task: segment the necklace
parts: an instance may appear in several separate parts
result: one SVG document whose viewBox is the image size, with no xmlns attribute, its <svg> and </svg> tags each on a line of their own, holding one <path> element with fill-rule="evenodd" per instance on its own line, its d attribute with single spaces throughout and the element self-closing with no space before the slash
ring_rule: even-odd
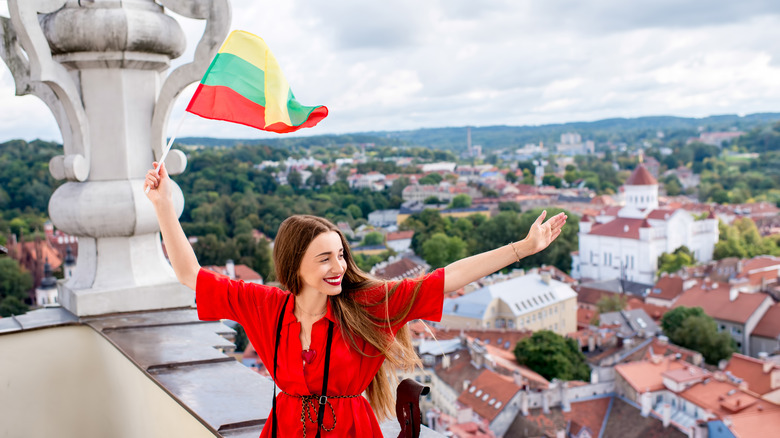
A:
<svg viewBox="0 0 780 438">
<path fill-rule="evenodd" d="M 301 357 L 304 363 L 303 365 L 310 364 L 312 363 L 316 356 L 316 350 L 310 348 L 311 344 L 311 336 L 309 340 L 309 345 L 304 346 L 302 341 L 302 346 Z M 296 301 L 295 306 L 300 313 L 307 316 L 314 318 L 318 318 L 324 315 L 327 311 L 327 303 L 324 311 L 318 314 L 314 314 L 304 311 L 300 305 Z M 304 338 L 306 337 L 306 333 L 303 322 L 301 322 L 301 332 Z"/>
<path fill-rule="evenodd" d="M 296 307 L 298 311 L 305 315 L 313 317 L 319 317 L 323 315 L 327 312 L 327 304 L 324 310 L 318 314 L 314 314 L 304 311 L 301 306 L 296 303 Z"/>
<path fill-rule="evenodd" d="M 311 343 L 311 338 L 309 341 L 309 345 L 303 348 L 301 352 L 301 357 L 304 363 L 304 367 L 307 364 L 311 364 L 316 356 L 316 350 L 309 348 Z M 303 323 L 301 323 L 301 330 L 305 339 L 306 333 Z"/>
</svg>

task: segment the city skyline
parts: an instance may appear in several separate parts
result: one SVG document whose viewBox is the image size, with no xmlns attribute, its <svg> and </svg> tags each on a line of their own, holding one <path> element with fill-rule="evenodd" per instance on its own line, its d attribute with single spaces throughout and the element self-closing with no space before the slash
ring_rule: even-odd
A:
<svg viewBox="0 0 780 438">
<path fill-rule="evenodd" d="M 701 117 L 716 114 L 743 114 L 777 111 L 780 98 L 780 47 L 768 43 L 780 37 L 780 10 L 767 1 L 726 2 L 666 1 L 629 4 L 608 0 L 586 5 L 564 0 L 554 3 L 485 1 L 476 10 L 470 2 L 435 1 L 422 4 L 404 0 L 391 5 L 341 1 L 325 4 L 296 1 L 262 5 L 245 0 L 233 0 L 232 29 L 245 29 L 264 38 L 278 59 L 299 101 L 305 105 L 327 105 L 331 114 L 315 128 L 303 130 L 294 135 L 311 135 L 453 126 L 530 125 L 658 115 Z M 34 96 L 17 97 L 9 70 L 0 66 L 0 142 L 16 138 L 61 141 L 57 126 L 47 107 Z M 189 114 L 179 135 L 236 138 L 273 138 L 277 135 L 222 122 L 208 121 Z M 186 53 L 172 64 L 177 66 L 189 59 L 204 24 L 178 17 L 189 41 Z M 170 120 L 177 121 L 194 89 L 194 84 L 181 94 Z M 0 0 L 0 15 L 8 16 L 7 1 Z M 175 123 L 168 123 L 171 136 Z"/>
</svg>

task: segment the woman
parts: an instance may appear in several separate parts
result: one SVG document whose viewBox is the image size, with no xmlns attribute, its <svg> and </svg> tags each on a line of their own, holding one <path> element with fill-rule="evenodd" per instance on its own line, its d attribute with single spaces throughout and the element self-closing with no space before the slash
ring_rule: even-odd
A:
<svg viewBox="0 0 780 438">
<path fill-rule="evenodd" d="M 405 323 L 413 319 L 441 320 L 444 295 L 546 248 L 560 233 L 567 217 L 562 212 L 544 223 L 546 211 L 540 215 L 524 240 L 457 261 L 420 279 L 386 282 L 374 278 L 359 269 L 352 258 L 345 237 L 330 221 L 312 216 L 293 216 L 283 222 L 278 232 L 273 251 L 277 279 L 289 292 L 271 287 L 235 281 L 201 268 L 179 222 L 172 203 L 169 177 L 163 164 L 159 177 L 153 169 L 148 172 L 144 185 L 151 189 L 147 195 L 154 205 L 170 261 L 179 281 L 195 291 L 199 318 L 205 320 L 231 319 L 240 323 L 281 391 L 260 437 L 286 436 L 381 437 L 378 421 L 392 415 L 394 390 L 389 383 L 396 367 L 410 369 L 419 364 Z"/>
</svg>

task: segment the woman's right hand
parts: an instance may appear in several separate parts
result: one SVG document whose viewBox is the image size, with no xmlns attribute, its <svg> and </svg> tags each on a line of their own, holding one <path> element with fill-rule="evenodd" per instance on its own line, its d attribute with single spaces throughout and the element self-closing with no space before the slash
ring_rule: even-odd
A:
<svg viewBox="0 0 780 438">
<path fill-rule="evenodd" d="M 147 172 L 144 184 L 144 190 L 148 199 L 155 205 L 161 202 L 169 202 L 172 200 L 171 189 L 171 181 L 167 173 L 164 163 L 161 164 L 161 167 L 158 175 L 155 169 L 158 163 L 154 161 L 153 165 L 154 167 Z M 148 186 L 148 192 L 146 192 Z"/>
</svg>

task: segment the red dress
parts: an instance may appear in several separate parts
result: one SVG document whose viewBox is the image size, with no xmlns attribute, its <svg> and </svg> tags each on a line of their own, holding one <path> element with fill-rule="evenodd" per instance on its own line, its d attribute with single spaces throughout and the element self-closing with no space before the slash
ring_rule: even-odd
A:
<svg viewBox="0 0 780 438">
<path fill-rule="evenodd" d="M 355 351 L 341 334 L 329 301 L 325 316 L 312 325 L 311 348 L 317 352 L 313 362 L 304 366 L 301 358 L 300 325 L 293 312 L 295 296 L 291 296 L 285 310 L 278 355 L 276 382 L 281 391 L 277 397 L 277 416 L 279 437 L 303 437 L 302 399 L 291 395 L 301 396 L 319 394 L 322 388 L 328 321 L 335 321 L 327 396 L 362 394 L 378 371 L 384 360 L 375 348 L 360 338 L 356 339 L 358 345 L 369 357 Z M 234 280 L 201 268 L 198 275 L 196 291 L 198 316 L 202 320 L 230 319 L 240 323 L 267 369 L 272 372 L 277 319 L 287 293 L 277 288 Z M 365 397 L 328 399 L 335 413 L 336 427 L 332 432 L 322 431 L 322 437 L 381 437 L 382 433 L 373 410 Z M 422 278 L 422 285 L 407 317 L 400 323 L 392 327 L 394 335 L 407 322 L 414 319 L 441 321 L 443 305 L 444 270 L 440 269 Z M 392 316 L 409 302 L 417 281 L 405 279 L 389 300 L 389 311 Z M 384 287 L 360 293 L 368 300 L 384 298 Z M 314 423 L 306 419 L 306 436 L 312 438 L 316 435 L 316 410 L 312 410 Z M 272 416 L 270 412 L 260 437 L 270 437 Z M 334 416 L 326 408 L 323 424 L 329 429 L 333 426 Z M 383 311 L 385 306 L 375 306 Z"/>
</svg>

